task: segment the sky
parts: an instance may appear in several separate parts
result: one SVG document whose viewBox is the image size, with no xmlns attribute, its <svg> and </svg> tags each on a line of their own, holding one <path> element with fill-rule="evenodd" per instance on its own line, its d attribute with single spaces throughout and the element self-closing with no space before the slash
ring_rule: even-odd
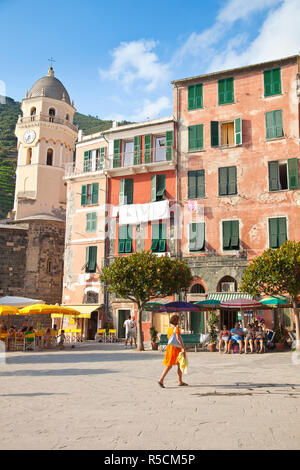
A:
<svg viewBox="0 0 300 470">
<path fill-rule="evenodd" d="M 147 0 L 115 0 L 111 2 L 99 0 L 0 0 L 0 93 L 20 101 L 36 80 L 47 74 L 50 57 L 54 57 L 55 76 L 63 82 L 78 111 L 105 119 L 139 121 L 172 115 L 172 80 L 267 61 L 300 53 L 300 0 L 184 0 Z"/>
</svg>

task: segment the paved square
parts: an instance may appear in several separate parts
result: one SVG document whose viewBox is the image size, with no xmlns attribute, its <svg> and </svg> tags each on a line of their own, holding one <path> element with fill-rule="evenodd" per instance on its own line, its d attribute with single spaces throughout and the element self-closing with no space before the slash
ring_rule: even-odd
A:
<svg viewBox="0 0 300 470">
<path fill-rule="evenodd" d="M 166 389 L 161 389 L 156 383 L 163 369 L 161 352 L 147 351 L 140 353 L 133 349 L 125 350 L 123 344 L 105 344 L 95 343 L 61 351 L 8 353 L 6 365 L 0 364 L 1 449 L 172 449 L 300 449 L 300 359 L 293 362 L 291 352 L 248 355 L 227 355 L 205 352 L 189 352 L 189 373 L 183 379 L 189 383 L 190 387 L 177 387 L 175 368 L 170 372 L 165 381 Z"/>
</svg>

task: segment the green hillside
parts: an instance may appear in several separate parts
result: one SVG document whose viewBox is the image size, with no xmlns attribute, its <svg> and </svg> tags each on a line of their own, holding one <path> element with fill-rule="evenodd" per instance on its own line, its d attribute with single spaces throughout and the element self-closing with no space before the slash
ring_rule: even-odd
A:
<svg viewBox="0 0 300 470">
<path fill-rule="evenodd" d="M 6 104 L 0 104 L 0 219 L 6 217 L 8 211 L 13 208 L 15 181 L 15 173 L 17 158 L 17 140 L 14 134 L 15 126 L 19 115 L 21 115 L 20 103 L 6 97 Z M 102 120 L 97 117 L 82 114 L 76 112 L 74 118 L 74 124 L 79 126 L 79 128 L 83 130 L 84 134 L 105 130 L 111 127 L 113 121 Z"/>
</svg>

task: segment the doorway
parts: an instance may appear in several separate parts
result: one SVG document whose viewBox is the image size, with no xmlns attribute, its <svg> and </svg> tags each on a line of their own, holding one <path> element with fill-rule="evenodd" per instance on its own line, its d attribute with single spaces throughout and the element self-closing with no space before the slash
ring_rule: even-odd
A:
<svg viewBox="0 0 300 470">
<path fill-rule="evenodd" d="M 127 309 L 125 310 L 118 310 L 118 338 L 125 338 L 125 329 L 123 325 L 126 319 L 128 319 L 129 315 L 131 315 L 131 310 Z"/>
<path fill-rule="evenodd" d="M 91 313 L 91 316 L 88 322 L 88 330 L 87 339 L 90 340 L 94 339 L 97 331 L 98 321 L 98 311 L 95 311 Z"/>
<path fill-rule="evenodd" d="M 222 329 L 224 324 L 229 330 L 233 328 L 235 323 L 238 322 L 238 312 L 235 310 L 220 310 L 220 329 Z"/>
<path fill-rule="evenodd" d="M 204 312 L 191 312 L 191 318 L 190 316 L 191 322 L 191 329 L 192 333 L 203 333 L 205 332 L 204 321 Z"/>
</svg>

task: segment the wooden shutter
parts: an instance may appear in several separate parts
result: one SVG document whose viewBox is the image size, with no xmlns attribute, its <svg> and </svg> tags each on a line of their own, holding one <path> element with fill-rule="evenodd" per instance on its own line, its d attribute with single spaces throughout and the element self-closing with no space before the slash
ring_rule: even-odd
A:
<svg viewBox="0 0 300 470">
<path fill-rule="evenodd" d="M 287 239 L 287 233 L 286 218 L 284 217 L 282 217 L 277 219 L 278 221 L 278 247 L 280 247 Z"/>
<path fill-rule="evenodd" d="M 218 147 L 219 145 L 219 122 L 215 121 L 211 121 L 211 147 Z"/>
<path fill-rule="evenodd" d="M 197 223 L 190 223 L 189 226 L 189 250 L 190 252 L 195 251 L 197 251 Z"/>
<path fill-rule="evenodd" d="M 103 169 L 104 167 L 104 162 L 106 149 L 107 148 L 103 147 L 99 149 L 99 169 Z"/>
<path fill-rule="evenodd" d="M 94 183 L 93 182 L 92 187 L 91 204 L 98 204 L 98 191 L 99 185 L 98 183 Z"/>
<path fill-rule="evenodd" d="M 96 272 L 97 260 L 97 247 L 95 246 L 90 246 L 89 249 L 89 254 L 88 269 L 90 273 Z"/>
<path fill-rule="evenodd" d="M 174 136 L 173 135 L 173 131 L 167 131 L 166 134 L 166 159 L 167 161 L 171 161 L 173 156 L 173 140 Z"/>
<path fill-rule="evenodd" d="M 288 173 L 289 189 L 297 189 L 298 187 L 298 159 L 296 158 L 290 158 L 292 159 L 288 159 Z"/>
<path fill-rule="evenodd" d="M 156 189 L 157 187 L 156 194 L 156 200 L 161 200 L 166 198 L 166 175 L 162 174 L 158 174 L 160 175 L 157 175 L 157 184 Z"/>
<path fill-rule="evenodd" d="M 269 71 L 264 71 L 264 96 L 266 97 L 272 95 L 272 90 L 271 86 L 272 82 L 271 70 L 267 70 Z"/>
<path fill-rule="evenodd" d="M 281 92 L 281 72 L 280 68 L 276 69 L 273 69 L 272 74 L 272 94 L 280 94 Z"/>
<path fill-rule="evenodd" d="M 278 162 L 276 161 L 272 162 L 268 162 L 269 172 L 269 190 L 271 191 L 275 191 L 279 190 L 279 175 Z"/>
<path fill-rule="evenodd" d="M 155 174 L 153 175 L 151 175 L 151 200 L 152 202 L 156 201 L 156 195 L 157 189 L 156 191 L 157 183 L 157 175 Z"/>
<path fill-rule="evenodd" d="M 197 178 L 196 193 L 196 197 L 199 198 L 204 198 L 205 196 L 205 170 L 198 170 L 197 173 Z"/>
<path fill-rule="evenodd" d="M 223 79 L 218 81 L 218 103 L 220 104 L 224 104 L 225 102 L 225 80 Z"/>
<path fill-rule="evenodd" d="M 85 172 L 89 171 L 90 156 L 90 152 L 89 151 L 85 151 L 84 153 L 84 157 L 83 170 Z"/>
<path fill-rule="evenodd" d="M 195 109 L 195 86 L 193 85 L 188 87 L 188 109 L 191 110 Z"/>
<path fill-rule="evenodd" d="M 113 164 L 113 168 L 119 168 L 121 165 L 121 141 L 120 139 L 116 139 L 115 141 L 114 139 L 114 147 Z"/>
<path fill-rule="evenodd" d="M 275 137 L 281 137 L 284 135 L 283 130 L 283 123 L 282 114 L 282 110 L 277 110 L 273 112 L 274 114 L 275 133 Z"/>
<path fill-rule="evenodd" d="M 227 194 L 230 195 L 237 194 L 237 176 L 236 167 L 228 167 L 228 190 Z"/>
<path fill-rule="evenodd" d="M 152 139 L 152 135 L 150 134 L 144 136 L 144 163 L 151 163 L 152 159 L 151 157 Z"/>
<path fill-rule="evenodd" d="M 197 197 L 197 171 L 189 171 L 188 174 L 188 199 L 193 199 Z"/>
<path fill-rule="evenodd" d="M 86 214 L 86 232 L 91 232 L 91 213 L 87 213 L 89 214 Z"/>
<path fill-rule="evenodd" d="M 230 103 L 234 101 L 234 82 L 233 78 L 229 78 L 225 80 L 225 101 L 226 103 Z"/>
<path fill-rule="evenodd" d="M 224 221 L 222 222 L 223 234 L 223 249 L 230 249 L 231 233 L 231 221 Z"/>
<path fill-rule="evenodd" d="M 123 179 L 121 179 L 119 183 L 119 205 L 121 205 L 125 204 L 125 180 Z"/>
<path fill-rule="evenodd" d="M 196 126 L 189 126 L 188 129 L 188 150 L 190 151 L 195 149 L 196 131 Z"/>
<path fill-rule="evenodd" d="M 119 225 L 118 244 L 118 253 L 124 253 L 125 251 L 125 245 L 127 240 L 127 236 L 128 230 L 127 225 Z"/>
<path fill-rule="evenodd" d="M 152 239 L 151 250 L 153 251 L 157 251 L 159 246 L 159 238 L 160 240 L 159 231 L 159 224 L 157 223 L 151 224 L 152 230 Z"/>
<path fill-rule="evenodd" d="M 125 245 L 125 253 L 131 253 L 132 251 L 132 247 L 133 231 L 133 227 L 130 225 L 128 225 L 127 228 L 127 235 Z"/>
<path fill-rule="evenodd" d="M 242 118 L 238 118 L 234 120 L 234 127 L 235 141 L 235 145 L 241 145 L 242 143 Z"/>
<path fill-rule="evenodd" d="M 82 185 L 81 194 L 81 205 L 83 206 L 87 205 L 87 185 Z"/>
<path fill-rule="evenodd" d="M 140 164 L 141 162 L 141 136 L 135 136 L 134 139 L 134 165 Z"/>
<path fill-rule="evenodd" d="M 203 149 L 203 124 L 199 124 L 201 125 L 196 125 L 188 127 L 188 148 L 190 151 L 195 150 Z"/>
<path fill-rule="evenodd" d="M 205 224 L 206 223 L 202 222 L 198 224 L 198 246 L 200 251 L 205 249 Z"/>
<path fill-rule="evenodd" d="M 133 204 L 133 180 L 134 179 L 128 178 L 124 180 L 124 203 L 127 204 Z"/>
<path fill-rule="evenodd" d="M 226 167 L 221 167 L 223 168 L 219 168 L 218 174 L 219 178 L 219 196 L 226 195 L 228 194 L 228 188 L 227 190 L 228 182 L 228 168 Z"/>
<path fill-rule="evenodd" d="M 270 112 L 266 112 L 265 116 L 266 124 L 266 139 L 272 139 L 276 137 L 275 130 L 274 116 L 274 112 L 272 111 Z"/>
<path fill-rule="evenodd" d="M 235 220 L 233 221 L 231 221 L 231 248 L 234 249 L 238 250 L 239 248 L 239 221 Z"/>
<path fill-rule="evenodd" d="M 203 106 L 203 85 L 201 84 L 197 84 L 195 87 L 195 108 L 202 108 Z"/>
<path fill-rule="evenodd" d="M 276 218 L 273 218 L 269 219 L 269 240 L 270 248 L 277 248 L 278 246 L 278 219 Z"/>
<path fill-rule="evenodd" d="M 196 126 L 196 140 L 195 145 L 197 146 L 194 148 L 199 149 L 203 149 L 203 124 L 201 124 Z"/>
<path fill-rule="evenodd" d="M 89 215 L 91 215 L 90 220 L 91 218 L 91 232 L 96 232 L 97 230 L 97 214 L 98 213 L 94 212 Z"/>
</svg>

